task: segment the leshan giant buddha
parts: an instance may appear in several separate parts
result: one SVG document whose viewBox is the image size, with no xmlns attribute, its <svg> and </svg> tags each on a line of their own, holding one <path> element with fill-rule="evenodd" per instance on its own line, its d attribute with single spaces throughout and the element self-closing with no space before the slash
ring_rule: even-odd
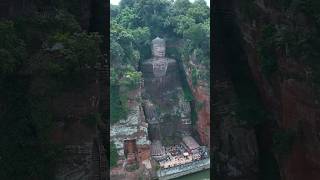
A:
<svg viewBox="0 0 320 180">
<path fill-rule="evenodd" d="M 144 92 L 147 103 L 145 102 L 146 118 L 150 126 L 149 129 L 151 141 L 161 141 L 166 137 L 172 137 L 180 133 L 189 135 L 191 123 L 190 103 L 185 101 L 179 74 L 179 68 L 176 60 L 166 57 L 165 53 L 166 51 L 166 47 L 165 40 L 158 37 L 152 40 L 152 57 L 144 62 L 141 68 L 144 80 Z"/>
</svg>

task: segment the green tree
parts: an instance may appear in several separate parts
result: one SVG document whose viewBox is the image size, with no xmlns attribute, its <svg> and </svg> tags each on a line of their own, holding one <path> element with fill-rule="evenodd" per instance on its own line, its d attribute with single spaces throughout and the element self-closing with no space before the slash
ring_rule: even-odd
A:
<svg viewBox="0 0 320 180">
<path fill-rule="evenodd" d="M 128 113 L 127 102 L 127 98 L 125 94 L 122 94 L 120 93 L 120 89 L 118 85 L 111 85 L 110 88 L 110 123 L 113 124 L 117 122 L 121 119 L 125 119 L 126 118 Z"/>
<path fill-rule="evenodd" d="M 170 5 L 171 7 L 170 1 L 166 0 L 161 0 L 157 1 L 151 0 L 137 0 L 136 5 L 135 3 L 135 8 L 138 15 L 141 19 L 140 24 L 144 25 L 142 26 L 152 27 L 151 29 L 150 27 L 152 37 L 160 36 L 166 28 L 165 27 L 165 20 L 170 16 L 169 11 L 170 13 Z"/>
<path fill-rule="evenodd" d="M 72 14 L 64 10 L 54 10 L 46 15 L 39 13 L 35 13 L 29 16 L 19 17 L 15 22 L 15 27 L 20 36 L 25 42 L 29 46 L 26 46 L 28 52 L 31 54 L 35 53 L 45 45 L 49 37 L 57 33 L 68 33 L 72 34 L 76 32 L 81 32 L 81 27 Z"/>
<path fill-rule="evenodd" d="M 184 31 L 195 25 L 195 20 L 191 17 L 183 15 L 179 15 L 172 18 L 172 24 L 173 22 L 175 29 L 174 27 L 174 32 L 178 34 L 179 35 L 183 35 Z"/>
<path fill-rule="evenodd" d="M 124 50 L 118 42 L 112 39 L 110 41 L 110 60 L 112 65 L 121 64 L 119 63 L 123 62 L 124 54 Z"/>
<path fill-rule="evenodd" d="M 133 71 L 126 71 L 123 77 L 120 81 L 120 85 L 125 86 L 126 86 L 130 89 L 133 89 L 138 87 L 141 81 L 141 76 L 142 76 L 141 72 Z"/>
<path fill-rule="evenodd" d="M 188 17 L 192 17 L 195 21 L 196 23 L 200 23 L 205 21 L 209 16 L 210 18 L 210 10 L 205 1 L 206 0 L 197 0 L 193 3 L 192 3 L 191 7 L 188 9 L 187 14 Z"/>
<path fill-rule="evenodd" d="M 198 47 L 202 48 L 202 44 L 203 44 L 208 41 L 208 35 L 205 29 L 204 28 L 203 24 L 194 24 L 191 26 L 186 30 L 184 30 L 183 35 L 184 33 L 184 38 L 188 39 L 192 40 L 191 41 L 194 45 L 194 47 Z M 205 48 L 206 45 L 205 44 L 203 48 Z"/>
<path fill-rule="evenodd" d="M 137 0 L 121 0 L 119 4 L 121 9 L 127 8 L 125 7 L 132 8 L 133 7 L 136 1 Z"/>
<path fill-rule="evenodd" d="M 119 14 L 120 10 L 119 6 L 117 5 L 110 5 L 110 17 L 113 18 L 114 18 Z"/>
<path fill-rule="evenodd" d="M 138 26 L 139 20 L 137 14 L 135 14 L 135 10 L 127 7 L 123 9 L 122 9 L 119 14 L 115 17 L 115 21 L 120 25 L 123 27 L 128 28 L 136 28 Z"/>
<path fill-rule="evenodd" d="M 110 157 L 110 167 L 115 167 L 117 164 L 118 159 L 118 155 L 116 147 L 114 143 L 112 141 L 110 144 L 110 156 L 107 157 Z"/>
<path fill-rule="evenodd" d="M 191 6 L 192 5 L 190 1 L 188 0 L 175 0 L 174 3 L 173 7 L 174 9 L 174 15 L 185 15 L 188 10 Z"/>
</svg>

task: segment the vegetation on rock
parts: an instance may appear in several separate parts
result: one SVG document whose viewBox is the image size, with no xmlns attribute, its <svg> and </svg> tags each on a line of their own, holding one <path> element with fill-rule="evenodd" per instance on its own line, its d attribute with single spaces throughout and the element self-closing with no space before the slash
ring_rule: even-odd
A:
<svg viewBox="0 0 320 180">
<path fill-rule="evenodd" d="M 110 167 L 113 167 L 117 165 L 118 157 L 118 155 L 116 147 L 114 143 L 110 143 Z M 108 154 L 107 156 L 109 156 Z"/>
</svg>

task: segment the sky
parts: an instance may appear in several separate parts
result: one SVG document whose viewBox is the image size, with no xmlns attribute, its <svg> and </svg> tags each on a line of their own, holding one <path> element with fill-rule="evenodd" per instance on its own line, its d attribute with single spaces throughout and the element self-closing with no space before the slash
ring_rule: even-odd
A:
<svg viewBox="0 0 320 180">
<path fill-rule="evenodd" d="M 121 0 L 110 0 L 110 4 L 117 5 L 118 5 Z M 207 3 L 210 8 L 210 0 L 205 0 Z M 192 2 L 195 0 L 190 0 Z"/>
</svg>

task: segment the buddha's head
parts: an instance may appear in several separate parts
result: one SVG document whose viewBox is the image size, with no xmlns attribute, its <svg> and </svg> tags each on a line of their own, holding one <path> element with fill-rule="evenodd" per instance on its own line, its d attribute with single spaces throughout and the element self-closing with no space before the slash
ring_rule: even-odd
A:
<svg viewBox="0 0 320 180">
<path fill-rule="evenodd" d="M 165 40 L 158 37 L 153 40 L 152 41 L 152 53 L 154 57 L 165 57 L 165 51 L 166 49 L 165 44 Z"/>
</svg>

